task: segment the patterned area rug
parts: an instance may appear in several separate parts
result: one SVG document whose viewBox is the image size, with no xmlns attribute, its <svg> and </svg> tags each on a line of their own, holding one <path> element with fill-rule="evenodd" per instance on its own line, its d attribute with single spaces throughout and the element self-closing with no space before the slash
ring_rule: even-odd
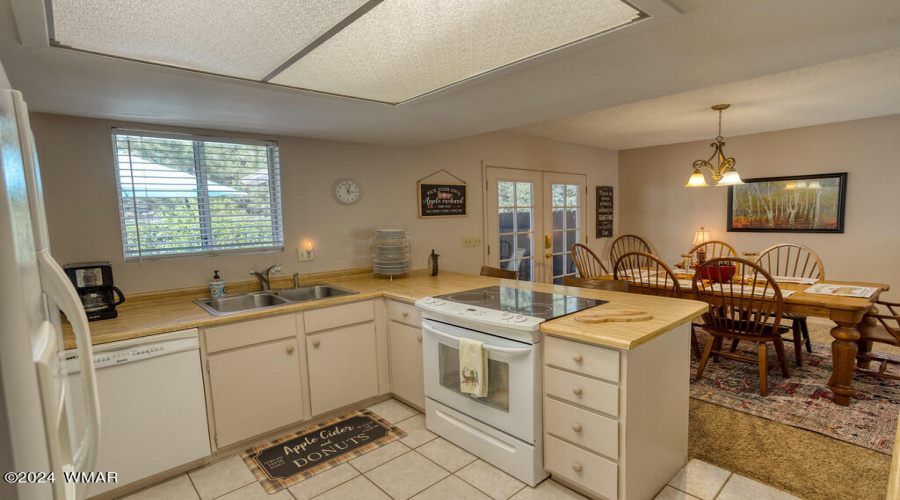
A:
<svg viewBox="0 0 900 500">
<path fill-rule="evenodd" d="M 405 432 L 368 410 L 358 410 L 247 450 L 241 453 L 241 457 L 268 494 L 272 494 L 303 480 L 406 436 Z"/>
<path fill-rule="evenodd" d="M 848 408 L 833 404 L 833 395 L 827 387 L 827 382 L 832 370 L 831 346 L 813 344 L 813 354 L 804 351 L 802 368 L 795 368 L 792 342 L 786 342 L 786 354 L 791 377 L 783 378 L 773 349 L 768 349 L 770 369 L 768 379 L 769 396 L 760 396 L 758 369 L 756 365 L 720 358 L 718 363 L 708 362 L 701 381 L 693 380 L 699 361 L 692 358 L 691 398 L 768 419 L 782 424 L 805 429 L 889 455 L 892 451 L 900 406 L 900 383 L 855 372 L 853 382 L 858 392 Z M 742 342 L 737 349 L 749 356 L 756 357 L 756 343 Z M 702 349 L 709 335 L 698 327 L 697 334 Z M 730 347 L 730 339 L 724 344 Z"/>
</svg>

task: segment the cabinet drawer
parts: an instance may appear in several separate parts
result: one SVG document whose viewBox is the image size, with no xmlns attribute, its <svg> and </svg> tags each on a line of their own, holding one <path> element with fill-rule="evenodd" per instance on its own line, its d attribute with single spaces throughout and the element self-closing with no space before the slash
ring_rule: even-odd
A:
<svg viewBox="0 0 900 500">
<path fill-rule="evenodd" d="M 547 394 L 592 409 L 614 416 L 618 416 L 618 393 L 619 389 L 616 385 L 566 372 L 550 367 L 545 367 L 544 374 L 544 386 Z"/>
<path fill-rule="evenodd" d="M 312 310 L 304 312 L 305 324 L 305 329 L 306 333 L 311 333 L 323 330 L 374 320 L 374 308 L 373 303 L 370 299 L 369 301 L 361 302 L 338 306 Z"/>
<path fill-rule="evenodd" d="M 279 316 L 269 317 L 212 327 L 205 329 L 207 352 L 212 353 L 294 336 L 297 334 L 294 314 L 287 314 Z"/>
<path fill-rule="evenodd" d="M 612 459 L 618 459 L 618 421 L 548 398 L 545 398 L 545 431 L 556 436 L 589 449 Z"/>
<path fill-rule="evenodd" d="M 548 471 L 575 483 L 606 498 L 617 499 L 617 467 L 616 463 L 576 447 L 551 436 L 546 436 L 545 449 L 545 466 Z"/>
<path fill-rule="evenodd" d="M 546 364 L 614 382 L 620 381 L 619 364 L 619 352 L 615 350 L 571 341 L 549 336 L 545 336 L 544 356 Z"/>
<path fill-rule="evenodd" d="M 389 316 L 391 320 L 417 327 L 421 327 L 421 319 L 420 310 L 414 305 L 391 300 L 388 302 Z"/>
</svg>

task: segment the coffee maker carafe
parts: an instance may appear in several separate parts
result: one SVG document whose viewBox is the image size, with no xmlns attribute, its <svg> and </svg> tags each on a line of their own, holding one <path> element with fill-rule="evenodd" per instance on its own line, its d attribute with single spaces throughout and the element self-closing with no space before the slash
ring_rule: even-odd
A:
<svg viewBox="0 0 900 500">
<path fill-rule="evenodd" d="M 115 318 L 118 314 L 115 307 L 125 301 L 124 295 L 113 283 L 111 267 L 108 262 L 88 262 L 82 263 L 68 264 L 64 266 L 65 272 L 73 284 L 81 299 L 86 314 L 89 321 Z"/>
</svg>

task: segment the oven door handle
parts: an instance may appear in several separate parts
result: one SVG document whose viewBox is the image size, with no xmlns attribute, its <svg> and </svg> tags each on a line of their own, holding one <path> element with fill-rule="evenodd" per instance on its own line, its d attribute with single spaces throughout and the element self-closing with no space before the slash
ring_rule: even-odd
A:
<svg viewBox="0 0 900 500">
<path fill-rule="evenodd" d="M 530 347 L 526 348 L 511 348 L 499 347 L 485 344 L 482 348 L 486 351 L 507 354 L 515 356 L 526 355 L 532 352 L 533 348 Z M 446 334 L 435 329 L 424 322 L 423 323 L 423 329 L 428 332 L 442 338 L 458 343 L 461 338 Z"/>
</svg>

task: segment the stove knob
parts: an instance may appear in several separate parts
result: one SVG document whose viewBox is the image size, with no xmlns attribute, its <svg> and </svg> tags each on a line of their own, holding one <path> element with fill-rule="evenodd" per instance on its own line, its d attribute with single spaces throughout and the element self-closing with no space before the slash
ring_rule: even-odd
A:
<svg viewBox="0 0 900 500">
<path fill-rule="evenodd" d="M 524 315 L 520 314 L 516 314 L 513 319 L 516 322 L 522 322 L 526 321 L 527 317 Z"/>
<path fill-rule="evenodd" d="M 513 314 L 509 312 L 502 312 L 500 315 L 500 319 L 504 320 L 508 320 L 512 318 L 513 318 Z"/>
<path fill-rule="evenodd" d="M 434 299 L 433 305 L 437 306 L 441 306 L 445 304 L 445 301 L 440 299 Z"/>
</svg>

